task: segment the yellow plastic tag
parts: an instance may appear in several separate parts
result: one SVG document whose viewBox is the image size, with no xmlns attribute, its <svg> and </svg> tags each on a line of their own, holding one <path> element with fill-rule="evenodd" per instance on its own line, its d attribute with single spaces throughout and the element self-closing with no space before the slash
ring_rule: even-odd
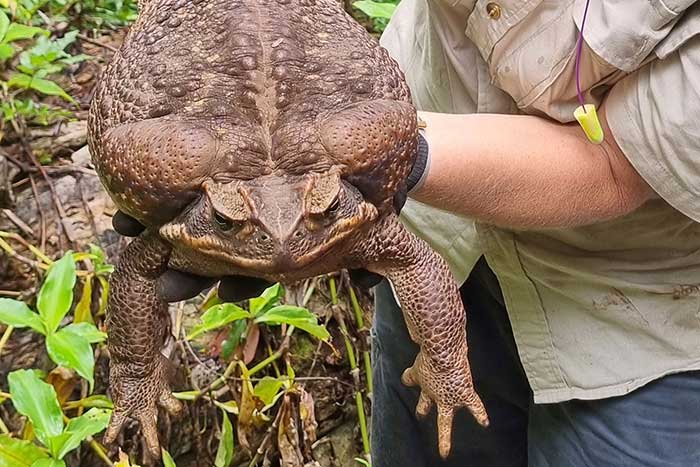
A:
<svg viewBox="0 0 700 467">
<path fill-rule="evenodd" d="M 574 116 L 581 126 L 584 132 L 590 141 L 595 144 L 599 144 L 603 142 L 604 138 L 604 135 L 594 104 L 587 104 L 584 106 L 579 106 L 574 112 Z"/>
</svg>

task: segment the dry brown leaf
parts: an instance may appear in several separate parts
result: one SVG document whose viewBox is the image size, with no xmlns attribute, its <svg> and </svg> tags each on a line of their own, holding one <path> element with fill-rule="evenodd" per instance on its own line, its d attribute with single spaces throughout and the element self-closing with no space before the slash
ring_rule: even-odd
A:
<svg viewBox="0 0 700 467">
<path fill-rule="evenodd" d="M 79 381 L 74 371 L 63 367 L 55 367 L 48 375 L 46 381 L 54 387 L 58 398 L 59 404 L 62 406 L 70 397 Z"/>
<path fill-rule="evenodd" d="M 244 346 L 243 345 L 242 352 L 243 360 L 246 365 L 253 361 L 256 353 L 259 341 L 260 336 L 260 332 L 259 328 L 257 324 L 253 324 L 248 331 Z"/>
<path fill-rule="evenodd" d="M 311 446 L 316 441 L 318 424 L 315 417 L 314 401 L 312 395 L 301 387 L 299 387 L 300 396 L 299 409 L 299 413 L 304 434 L 304 448 L 307 458 L 311 456 L 312 449 Z"/>
<path fill-rule="evenodd" d="M 281 467 L 303 467 L 304 463 L 303 456 L 299 447 L 299 438 L 293 401 L 289 394 L 285 394 L 281 409 L 280 420 L 278 428 L 278 447 L 281 459 L 280 464 Z"/>
</svg>

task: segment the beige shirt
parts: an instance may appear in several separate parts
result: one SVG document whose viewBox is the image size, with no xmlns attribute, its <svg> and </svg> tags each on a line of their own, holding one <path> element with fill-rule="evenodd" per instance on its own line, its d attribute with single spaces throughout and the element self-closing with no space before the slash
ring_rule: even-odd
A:
<svg viewBox="0 0 700 467">
<path fill-rule="evenodd" d="M 684 0 L 591 0 L 584 34 L 586 43 L 581 64 L 581 82 L 588 103 L 598 104 L 607 96 L 608 117 L 612 132 L 631 163 L 659 196 L 633 213 L 615 220 L 574 229 L 539 231 L 506 231 L 410 201 L 402 214 L 404 223 L 439 250 L 451 265 L 458 281 L 463 282 L 479 256 L 484 254 L 501 283 L 519 352 L 538 404 L 579 398 L 592 399 L 623 395 L 663 375 L 700 368 L 700 98 L 700 3 Z M 574 67 L 575 47 L 585 0 L 403 0 L 381 41 L 404 69 L 417 107 L 424 110 L 454 113 L 530 113 L 569 123 L 577 106 Z"/>
</svg>

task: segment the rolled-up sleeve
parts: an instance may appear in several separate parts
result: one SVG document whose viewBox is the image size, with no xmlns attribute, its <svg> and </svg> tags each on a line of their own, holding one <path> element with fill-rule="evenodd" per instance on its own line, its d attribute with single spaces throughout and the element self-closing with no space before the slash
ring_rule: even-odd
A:
<svg viewBox="0 0 700 467">
<path fill-rule="evenodd" d="M 631 164 L 653 189 L 672 206 L 695 221 L 700 222 L 700 36 L 694 36 L 662 60 L 654 60 L 617 83 L 610 92 L 606 104 L 608 122 L 614 137 Z"/>
</svg>

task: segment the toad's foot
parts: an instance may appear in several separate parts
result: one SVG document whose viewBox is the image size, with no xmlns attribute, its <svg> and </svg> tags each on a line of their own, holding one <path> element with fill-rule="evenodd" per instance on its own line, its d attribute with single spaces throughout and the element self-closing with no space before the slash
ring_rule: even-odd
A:
<svg viewBox="0 0 700 467">
<path fill-rule="evenodd" d="M 156 424 L 158 404 L 174 415 L 181 412 L 181 405 L 169 392 L 170 363 L 160 352 L 169 333 L 169 323 L 168 304 L 158 295 L 158 278 L 165 272 L 171 248 L 147 230 L 139 237 L 133 240 L 121 256 L 118 264 L 110 279 L 110 292 L 107 311 L 108 346 L 110 354 L 110 387 L 115 405 L 111 421 L 104 438 L 105 443 L 114 443 L 126 420 L 131 416 L 140 422 L 150 462 L 160 458 L 160 454 Z"/>
<path fill-rule="evenodd" d="M 403 372 L 402 381 L 408 386 L 419 386 L 421 390 L 420 396 L 416 409 L 416 415 L 421 418 L 426 417 L 429 413 L 433 404 L 437 404 L 437 422 L 440 454 L 444 459 L 449 455 L 451 448 L 451 435 L 454 412 L 457 408 L 464 407 L 468 408 L 478 423 L 485 427 L 489 425 L 489 420 L 483 403 L 474 389 L 465 346 L 463 351 L 455 352 L 452 364 L 448 367 L 441 366 L 425 355 L 423 351 L 419 352 L 414 365 Z"/>
<path fill-rule="evenodd" d="M 466 316 L 457 284 L 446 262 L 423 241 L 406 230 L 396 217 L 392 215 L 383 219 L 370 234 L 364 246 L 364 263 L 370 271 L 386 276 L 393 286 L 402 310 L 411 339 L 419 345 L 420 351 L 414 365 L 404 373 L 403 380 L 406 384 L 420 386 L 421 394 L 417 409 L 417 415 L 427 415 L 433 402 L 437 404 L 438 412 L 439 453 L 444 458 L 448 457 L 451 446 L 451 428 L 455 409 L 466 406 L 482 426 L 488 425 L 488 418 L 484 406 L 474 389 L 467 353 Z"/>
<path fill-rule="evenodd" d="M 110 384 L 115 406 L 110 422 L 104 437 L 104 442 L 109 445 L 115 442 L 125 422 L 131 417 L 135 418 L 140 424 L 142 432 L 151 460 L 160 458 L 160 446 L 156 424 L 158 412 L 157 407 L 163 407 L 171 416 L 178 416 L 182 411 L 182 404 L 171 394 L 168 382 L 167 370 L 169 363 L 163 355 L 155 364 L 152 371 L 146 374 L 140 368 L 135 371 L 129 364 L 119 363 L 112 364 L 110 371 Z"/>
</svg>

